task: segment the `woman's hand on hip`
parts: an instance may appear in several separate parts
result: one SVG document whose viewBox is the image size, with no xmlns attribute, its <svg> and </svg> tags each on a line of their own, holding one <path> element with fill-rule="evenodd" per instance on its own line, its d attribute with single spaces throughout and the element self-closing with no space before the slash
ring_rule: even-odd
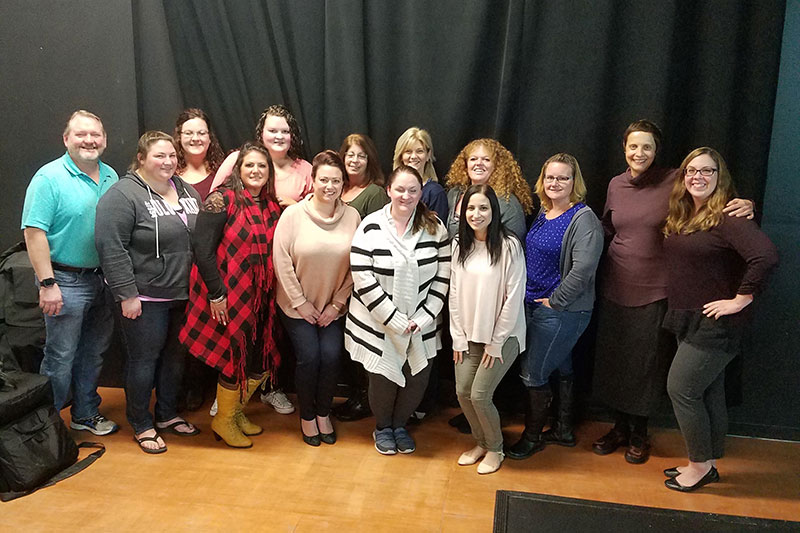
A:
<svg viewBox="0 0 800 533">
<path fill-rule="evenodd" d="M 313 325 L 317 325 L 317 322 L 321 315 L 319 311 L 308 300 L 296 308 L 297 311 L 304 320 Z"/>
<path fill-rule="evenodd" d="M 223 325 L 227 325 L 229 318 L 227 307 L 227 300 L 224 296 L 223 299 L 217 302 L 210 302 L 211 313 L 212 317 L 218 322 Z"/>
<path fill-rule="evenodd" d="M 536 302 L 548 308 L 552 308 L 549 301 L 549 298 L 543 298 L 534 300 Z"/>
<path fill-rule="evenodd" d="M 124 317 L 129 319 L 134 320 L 139 317 L 142 313 L 142 307 L 140 299 L 136 295 L 136 297 L 129 298 L 122 301 L 121 304 L 122 313 Z"/>
<path fill-rule="evenodd" d="M 704 304 L 703 309 L 703 314 L 708 317 L 716 320 L 723 316 L 735 314 L 739 312 L 753 301 L 753 295 L 737 295 L 735 298 L 727 300 L 720 300 L 714 301 Z"/>
<path fill-rule="evenodd" d="M 499 360 L 501 364 L 503 363 L 502 356 L 494 357 L 490 355 L 486 352 L 484 352 L 481 362 L 485 369 L 491 369 L 495 363 L 495 360 Z"/>
<path fill-rule="evenodd" d="M 339 315 L 339 311 L 331 304 L 327 304 L 320 315 L 317 320 L 316 324 L 321 327 L 326 327 L 335 320 L 336 320 Z"/>
</svg>

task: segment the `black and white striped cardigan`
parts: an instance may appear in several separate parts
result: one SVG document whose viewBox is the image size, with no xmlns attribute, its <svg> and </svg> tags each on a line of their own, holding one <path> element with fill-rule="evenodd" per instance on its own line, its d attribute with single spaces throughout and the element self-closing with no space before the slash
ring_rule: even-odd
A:
<svg viewBox="0 0 800 533">
<path fill-rule="evenodd" d="M 345 346 L 353 360 L 361 363 L 368 372 L 380 374 L 401 386 L 406 383 L 401 369 L 407 360 L 413 376 L 423 369 L 441 346 L 441 311 L 446 302 L 450 270 L 450 248 L 447 230 L 440 222 L 434 235 L 423 230 L 412 234 L 410 226 L 403 236 L 398 235 L 391 217 L 389 205 L 365 217 L 353 237 L 350 259 L 354 288 L 346 320 Z M 421 329 L 415 334 L 405 333 L 410 319 Z"/>
</svg>

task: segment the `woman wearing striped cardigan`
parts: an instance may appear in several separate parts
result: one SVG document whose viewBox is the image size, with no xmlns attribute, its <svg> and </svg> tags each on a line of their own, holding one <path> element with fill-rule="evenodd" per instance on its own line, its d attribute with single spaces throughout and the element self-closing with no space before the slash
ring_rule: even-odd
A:
<svg viewBox="0 0 800 533">
<path fill-rule="evenodd" d="M 428 360 L 434 357 L 440 347 L 441 312 L 446 300 L 450 268 L 450 248 L 446 229 L 433 213 L 420 202 L 422 191 L 422 178 L 414 168 L 401 164 L 389 175 L 387 190 L 391 202 L 383 208 L 365 217 L 354 236 L 351 252 L 351 267 L 354 289 L 346 322 L 345 345 L 353 360 L 361 363 L 369 374 L 369 402 L 376 419 L 375 446 L 381 454 L 410 453 L 415 450 L 415 443 L 405 428 L 407 420 L 422 398 L 430 371 Z"/>
</svg>

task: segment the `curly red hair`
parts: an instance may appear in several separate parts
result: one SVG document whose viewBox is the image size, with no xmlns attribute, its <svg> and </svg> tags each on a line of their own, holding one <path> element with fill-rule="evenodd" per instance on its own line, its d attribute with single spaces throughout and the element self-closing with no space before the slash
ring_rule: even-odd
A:
<svg viewBox="0 0 800 533">
<path fill-rule="evenodd" d="M 472 141 L 464 147 L 454 160 L 446 176 L 446 188 L 456 187 L 466 190 L 471 184 L 467 169 L 467 162 L 469 155 L 479 147 L 485 148 L 491 155 L 494 169 L 488 180 L 488 185 L 496 192 L 497 196 L 509 200 L 511 195 L 515 196 L 522 206 L 525 213 L 529 215 L 533 210 L 533 202 L 530 186 L 522 175 L 521 168 L 509 150 L 496 140 L 487 138 L 480 138 Z"/>
</svg>

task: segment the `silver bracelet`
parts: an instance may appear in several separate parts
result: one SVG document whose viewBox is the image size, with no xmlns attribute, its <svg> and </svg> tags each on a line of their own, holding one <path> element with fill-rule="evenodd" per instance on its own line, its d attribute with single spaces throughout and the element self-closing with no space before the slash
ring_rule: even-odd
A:
<svg viewBox="0 0 800 533">
<path fill-rule="evenodd" d="M 209 302 L 212 303 L 217 304 L 215 303 L 220 303 L 226 299 L 226 295 L 224 293 L 223 295 L 215 299 L 209 299 Z"/>
</svg>

